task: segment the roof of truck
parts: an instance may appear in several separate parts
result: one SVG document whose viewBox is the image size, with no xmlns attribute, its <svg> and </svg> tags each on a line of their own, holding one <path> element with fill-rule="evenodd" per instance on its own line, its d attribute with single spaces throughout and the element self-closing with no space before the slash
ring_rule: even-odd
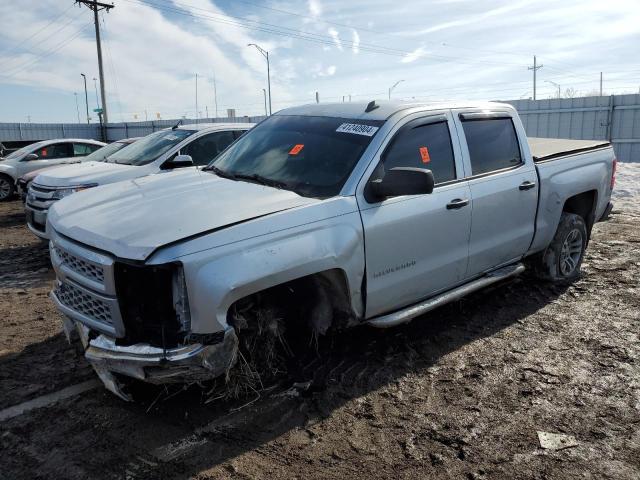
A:
<svg viewBox="0 0 640 480">
<path fill-rule="evenodd" d="M 458 108 L 470 108 L 493 109 L 506 107 L 513 110 L 512 105 L 495 102 L 459 101 L 439 102 L 393 101 L 375 100 L 376 108 L 369 112 L 365 111 L 370 102 L 355 102 L 310 104 L 287 108 L 280 111 L 274 115 L 325 116 L 331 117 L 376 120 L 385 120 L 397 112 L 413 108 L 421 108 L 429 110 L 436 110 Z"/>
</svg>

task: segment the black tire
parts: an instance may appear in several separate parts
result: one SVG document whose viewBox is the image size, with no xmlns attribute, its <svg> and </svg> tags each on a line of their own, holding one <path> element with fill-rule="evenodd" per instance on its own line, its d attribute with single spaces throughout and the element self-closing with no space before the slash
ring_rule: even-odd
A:
<svg viewBox="0 0 640 480">
<path fill-rule="evenodd" d="M 15 192 L 15 184 L 12 178 L 8 175 L 0 174 L 0 201 L 4 201 L 11 198 Z"/>
<path fill-rule="evenodd" d="M 557 283 L 571 282 L 580 276 L 580 268 L 583 260 L 587 242 L 587 229 L 583 218 L 575 214 L 563 212 L 557 229 L 553 239 L 540 258 L 536 267 L 536 274 L 541 279 Z"/>
</svg>

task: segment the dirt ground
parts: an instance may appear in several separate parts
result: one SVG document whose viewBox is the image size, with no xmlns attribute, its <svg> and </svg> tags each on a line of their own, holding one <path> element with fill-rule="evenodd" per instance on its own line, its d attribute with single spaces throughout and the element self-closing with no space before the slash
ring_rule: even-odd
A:
<svg viewBox="0 0 640 480">
<path fill-rule="evenodd" d="M 630 202 L 615 211 L 610 221 L 596 225 L 583 268 L 584 276 L 570 287 L 560 287 L 542 283 L 526 274 L 508 284 L 478 293 L 400 327 L 385 332 L 361 327 L 327 343 L 303 372 L 314 383 L 307 392 L 284 383 L 251 403 L 203 404 L 200 390 L 177 391 L 169 398 L 154 393 L 136 403 L 125 403 L 100 387 L 0 423 L 0 479 L 186 479 L 469 478 L 558 478 L 639 479 L 640 471 L 640 210 Z M 20 202 L 0 203 L 0 410 L 95 377 L 83 358 L 76 357 L 60 332 L 60 317 L 47 296 L 54 278 L 46 247 L 26 230 Z M 537 431 L 573 435 L 578 445 L 560 450 L 541 449 Z"/>
</svg>

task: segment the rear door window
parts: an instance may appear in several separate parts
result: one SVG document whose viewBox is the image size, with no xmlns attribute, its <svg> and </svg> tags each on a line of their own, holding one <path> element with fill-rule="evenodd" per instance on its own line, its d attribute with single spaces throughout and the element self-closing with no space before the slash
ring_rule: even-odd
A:
<svg viewBox="0 0 640 480">
<path fill-rule="evenodd" d="M 74 156 L 78 157 L 82 157 L 87 155 L 100 148 L 100 146 L 92 144 L 78 143 L 74 143 L 73 146 Z"/>
<path fill-rule="evenodd" d="M 472 170 L 472 175 L 478 175 L 516 166 L 522 164 L 522 160 L 517 135 L 511 118 L 486 118 L 484 119 L 477 119 L 463 120 L 462 123 L 469 151 Z"/>
<path fill-rule="evenodd" d="M 205 135 L 196 139 L 188 145 L 181 149 L 181 154 L 190 155 L 193 161 L 195 166 L 202 166 L 206 165 L 214 159 L 228 146 L 235 140 L 234 135 L 232 131 L 224 131 L 222 132 L 217 132 Z"/>
<path fill-rule="evenodd" d="M 398 132 L 382 157 L 385 171 L 398 167 L 411 167 L 431 170 L 436 184 L 454 180 L 456 176 L 455 161 L 448 124 L 446 120 L 438 122 L 424 123 L 424 119 L 409 123 Z"/>
<path fill-rule="evenodd" d="M 74 156 L 72 144 L 70 143 L 58 143 L 41 147 L 32 153 L 36 153 L 41 160 L 50 160 L 70 157 Z"/>
</svg>

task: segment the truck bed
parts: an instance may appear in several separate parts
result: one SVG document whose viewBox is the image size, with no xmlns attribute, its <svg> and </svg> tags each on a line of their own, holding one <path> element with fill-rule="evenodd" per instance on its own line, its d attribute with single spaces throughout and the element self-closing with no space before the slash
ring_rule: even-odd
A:
<svg viewBox="0 0 640 480">
<path fill-rule="evenodd" d="M 553 159 L 573 154 L 605 147 L 611 144 L 605 140 L 582 140 L 564 139 L 542 138 L 529 137 L 528 139 L 531 152 L 535 162 L 539 162 Z"/>
</svg>

